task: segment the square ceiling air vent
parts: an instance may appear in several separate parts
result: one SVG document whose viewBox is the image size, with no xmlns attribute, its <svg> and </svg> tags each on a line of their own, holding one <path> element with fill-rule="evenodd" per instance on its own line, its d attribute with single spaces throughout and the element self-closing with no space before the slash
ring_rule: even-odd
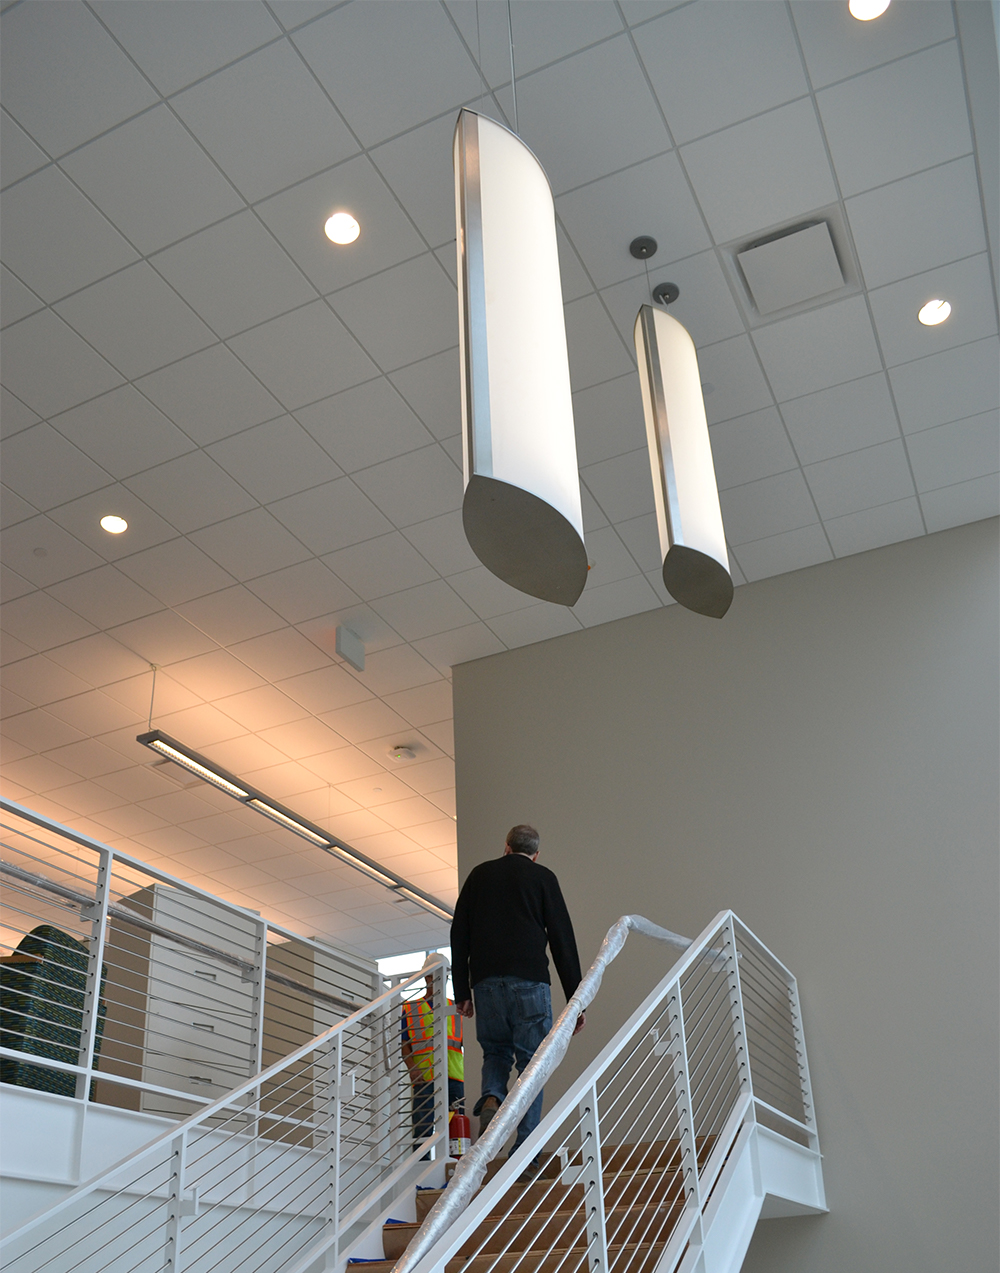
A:
<svg viewBox="0 0 1000 1273">
<path fill-rule="evenodd" d="M 798 305 L 843 288 L 845 281 L 827 222 L 821 221 L 799 227 L 738 252 L 736 256 L 754 304 L 760 314 L 766 315 Z"/>
</svg>

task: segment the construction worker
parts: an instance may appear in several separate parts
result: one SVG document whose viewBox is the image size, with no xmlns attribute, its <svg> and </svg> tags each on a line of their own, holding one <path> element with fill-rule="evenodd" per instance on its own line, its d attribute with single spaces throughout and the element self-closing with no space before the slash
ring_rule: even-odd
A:
<svg viewBox="0 0 1000 1273">
<path fill-rule="evenodd" d="M 433 1058 L 434 1036 L 433 987 L 432 976 L 425 977 L 425 996 L 405 1003 L 402 1010 L 402 1054 L 412 1086 L 414 1148 L 434 1134 L 434 1071 Z M 461 1016 L 452 1011 L 447 1017 L 448 1107 L 453 1109 L 464 1101 L 464 1066 Z M 447 1000 L 448 1008 L 454 1008 L 453 1001 Z"/>
</svg>

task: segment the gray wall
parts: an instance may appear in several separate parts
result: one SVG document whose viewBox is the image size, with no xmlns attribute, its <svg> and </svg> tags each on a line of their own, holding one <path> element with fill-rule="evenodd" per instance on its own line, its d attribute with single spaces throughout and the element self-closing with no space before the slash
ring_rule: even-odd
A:
<svg viewBox="0 0 1000 1273">
<path fill-rule="evenodd" d="M 622 913 L 637 912 L 693 937 L 722 908 L 732 907 L 796 974 L 800 985 L 828 1192 L 829 1216 L 765 1222 L 757 1228 L 745 1269 L 775 1273 L 977 1273 L 998 1267 L 997 1210 L 998 660 L 997 521 L 990 520 L 741 587 L 724 621 L 705 620 L 674 606 L 455 668 L 460 879 L 480 860 L 498 853 L 511 823 L 532 821 L 542 830 L 542 860 L 560 875 L 586 967 L 607 927 Z M 635 937 L 608 979 L 553 1097 L 593 1054 L 665 968 L 663 952 Z M 478 1092 L 477 1056 L 469 1049 L 470 1092 Z"/>
</svg>

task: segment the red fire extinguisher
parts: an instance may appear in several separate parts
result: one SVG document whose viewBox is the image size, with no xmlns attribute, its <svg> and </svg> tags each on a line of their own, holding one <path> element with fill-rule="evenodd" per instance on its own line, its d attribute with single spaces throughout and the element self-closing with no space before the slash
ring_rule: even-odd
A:
<svg viewBox="0 0 1000 1273">
<path fill-rule="evenodd" d="M 470 1121 L 460 1107 L 456 1107 L 450 1115 L 449 1128 L 449 1155 L 456 1159 L 461 1157 L 471 1148 L 471 1130 Z"/>
</svg>

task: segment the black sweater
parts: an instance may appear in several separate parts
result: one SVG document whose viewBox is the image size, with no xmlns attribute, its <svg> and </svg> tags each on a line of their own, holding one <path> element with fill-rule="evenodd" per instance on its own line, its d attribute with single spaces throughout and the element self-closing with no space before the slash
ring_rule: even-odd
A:
<svg viewBox="0 0 1000 1273">
<path fill-rule="evenodd" d="M 522 854 L 513 853 L 477 865 L 468 877 L 458 899 L 451 928 L 452 972 L 456 1002 L 471 999 L 471 988 L 487 977 L 507 975 L 549 984 L 550 980 L 546 947 L 548 943 L 567 1001 L 581 980 L 581 970 L 571 921 L 555 874 Z"/>
</svg>

